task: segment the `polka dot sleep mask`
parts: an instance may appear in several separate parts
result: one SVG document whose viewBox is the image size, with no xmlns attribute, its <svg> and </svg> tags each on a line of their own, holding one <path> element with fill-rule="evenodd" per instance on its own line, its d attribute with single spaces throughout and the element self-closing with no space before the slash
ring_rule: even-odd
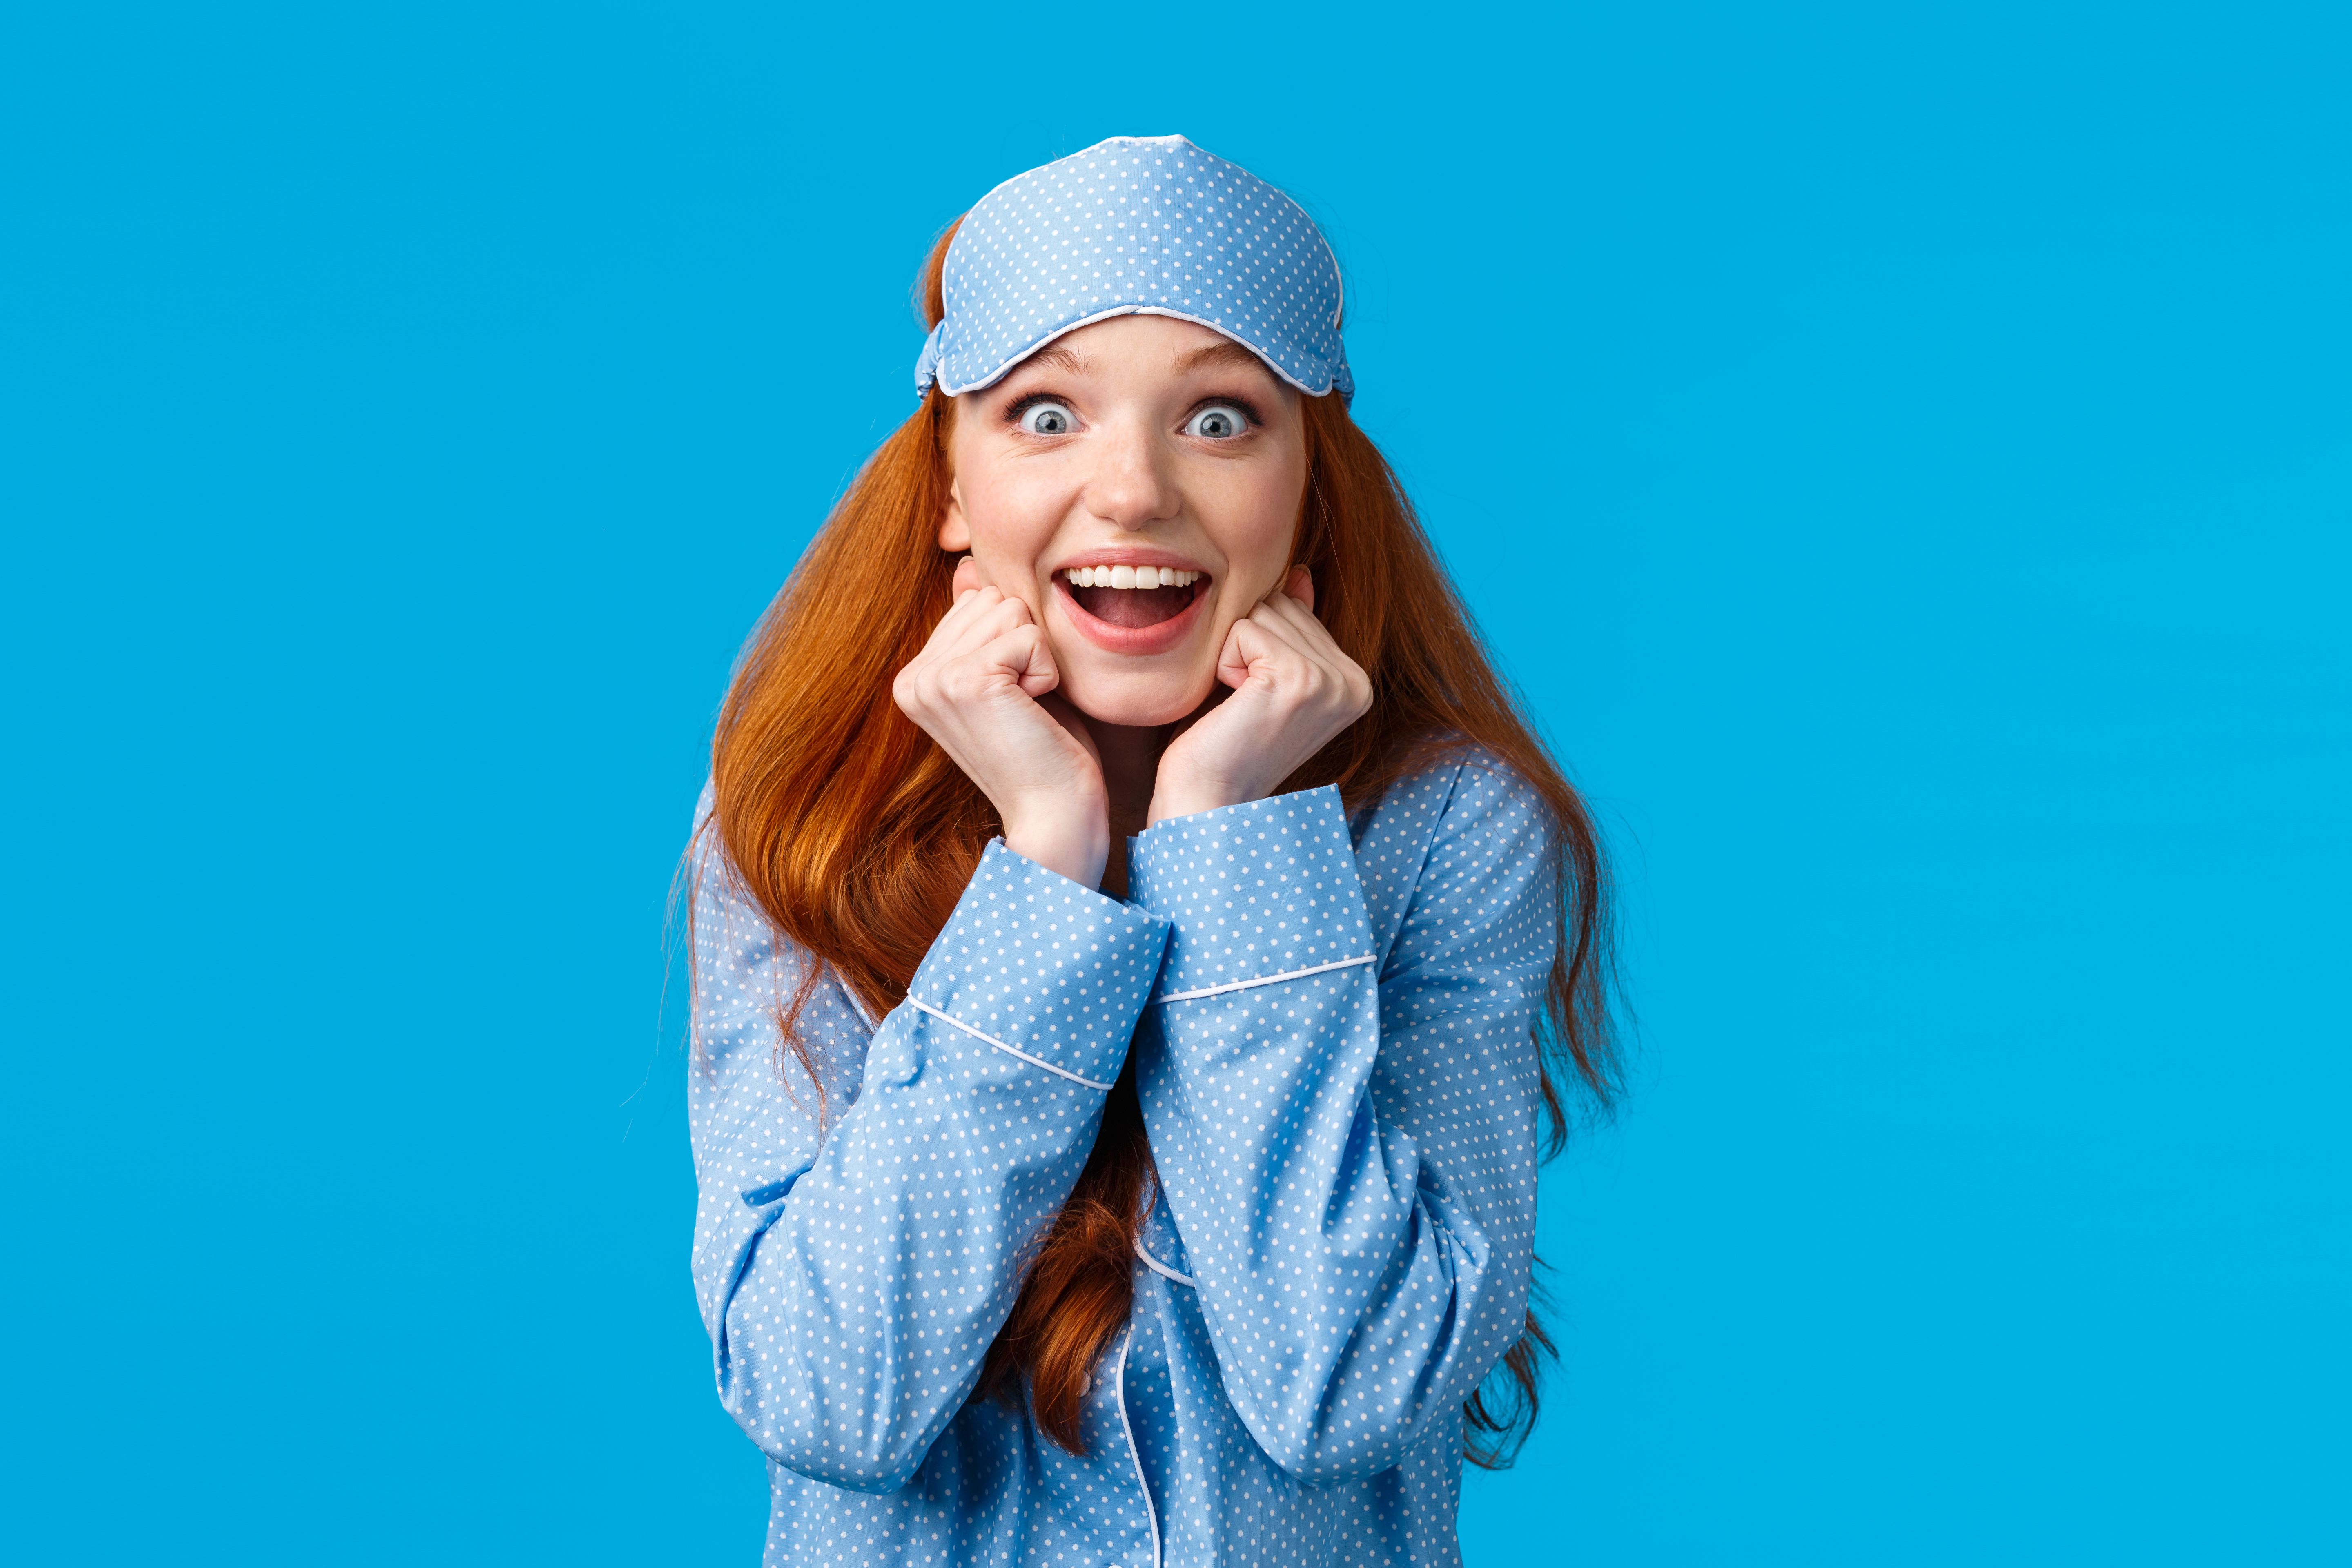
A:
<svg viewBox="0 0 2352 1568">
<path fill-rule="evenodd" d="M 1160 314 L 1208 326 L 1252 350 L 1281 378 L 1310 395 L 1354 392 L 1340 338 L 1342 287 L 1336 258 L 1311 218 L 1286 195 L 1180 136 L 1112 139 L 1009 180 L 988 193 L 967 215 L 950 244 L 943 271 L 944 317 L 925 342 L 914 376 L 919 396 L 936 384 L 950 396 L 992 385 L 1024 359 L 1070 331 L 1112 316 Z"/>
</svg>

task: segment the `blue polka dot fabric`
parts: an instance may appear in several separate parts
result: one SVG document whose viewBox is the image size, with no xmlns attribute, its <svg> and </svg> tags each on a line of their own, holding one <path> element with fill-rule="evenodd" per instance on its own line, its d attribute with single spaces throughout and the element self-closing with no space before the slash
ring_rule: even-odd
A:
<svg viewBox="0 0 2352 1568">
<path fill-rule="evenodd" d="M 1289 196 L 1181 137 L 1114 138 L 1010 180 L 989 193 L 967 214 L 950 247 L 942 279 L 945 315 L 924 344 L 914 375 L 919 396 L 936 384 L 951 395 L 985 388 L 1055 337 L 1097 321 L 1132 312 L 1173 316 L 1210 327 L 1250 348 L 1281 377 L 1311 395 L 1354 393 L 1339 334 L 1344 294 L 1336 258 L 1312 220 Z"/>
<path fill-rule="evenodd" d="M 777 936 L 717 858 L 698 861 L 690 1119 L 700 1198 L 692 1264 L 722 1403 L 770 1459 L 769 1564 L 1177 1568 L 1454 1563 L 1465 1401 L 1518 1335 L 1527 1300 L 1536 1208 L 1538 1074 L 1531 1035 L 1556 940 L 1553 843 L 1536 797 L 1496 761 L 1476 753 L 1412 776 L 1351 822 L 1331 789 L 1278 797 L 1163 824 L 1130 841 L 1130 899 L 1115 901 L 992 845 L 900 1006 L 876 1021 L 829 975 L 802 1017 L 815 1080 L 782 1048 L 776 1024 L 806 957 Z M 1024 1259 L 1087 1162 L 1108 1090 L 1131 1053 L 1158 1178 L 1136 1250 L 1133 1311 L 1091 1375 L 1081 1457 L 1045 1440 L 1024 1409 L 972 1395 L 983 1355 L 1016 1297 Z"/>
</svg>

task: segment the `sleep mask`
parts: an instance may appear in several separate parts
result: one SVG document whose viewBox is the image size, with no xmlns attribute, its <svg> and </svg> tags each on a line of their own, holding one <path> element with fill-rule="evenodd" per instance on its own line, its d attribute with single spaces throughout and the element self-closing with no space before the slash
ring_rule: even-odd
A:
<svg viewBox="0 0 2352 1568">
<path fill-rule="evenodd" d="M 1096 321 L 1124 314 L 1161 314 L 1207 326 L 1250 349 L 1278 376 L 1308 395 L 1354 392 L 1339 333 L 1343 293 L 1336 258 L 1311 218 L 1285 194 L 1179 136 L 1111 139 L 1006 181 L 987 194 L 964 217 L 950 244 L 942 272 L 945 315 L 927 338 L 914 374 L 919 396 L 936 384 L 950 396 L 987 387 L 1054 339 Z"/>
</svg>

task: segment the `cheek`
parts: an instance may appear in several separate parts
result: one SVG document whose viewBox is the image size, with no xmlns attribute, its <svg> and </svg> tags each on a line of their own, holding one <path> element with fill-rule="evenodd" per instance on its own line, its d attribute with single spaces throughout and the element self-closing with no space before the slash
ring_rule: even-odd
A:
<svg viewBox="0 0 2352 1568">
<path fill-rule="evenodd" d="M 1237 619 L 1278 586 L 1291 563 L 1305 489 L 1304 460 L 1297 463 L 1234 476 L 1213 509 L 1210 531 L 1228 563 L 1227 581 L 1239 602 L 1221 605 L 1225 615 Z"/>
<path fill-rule="evenodd" d="M 1036 562 L 1055 533 L 1063 510 L 1055 487 L 1033 474 L 1009 475 L 982 468 L 967 478 L 960 476 L 959 489 L 972 553 L 985 565 L 1001 574 L 1033 574 Z M 1000 582 L 998 585 L 1013 592 L 1013 584 Z"/>
</svg>

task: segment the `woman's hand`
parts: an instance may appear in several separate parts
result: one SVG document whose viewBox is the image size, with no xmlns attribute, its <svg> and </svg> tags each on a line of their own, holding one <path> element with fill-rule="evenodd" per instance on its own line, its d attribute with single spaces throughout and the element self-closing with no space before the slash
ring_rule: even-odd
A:
<svg viewBox="0 0 2352 1568">
<path fill-rule="evenodd" d="M 1149 823 L 1266 797 L 1293 772 L 1369 709 L 1372 686 L 1363 670 L 1341 651 L 1312 612 L 1313 586 L 1307 571 L 1295 567 L 1282 586 L 1232 627 L 1219 657 L 1218 677 L 1234 693 L 1184 731 L 1161 755 Z"/>
<path fill-rule="evenodd" d="M 921 652 L 894 679 L 893 697 L 899 709 L 931 736 L 996 807 L 1009 848 L 1087 887 L 1099 887 L 1108 849 L 1107 795 L 1098 760 L 1082 721 L 1064 722 L 1048 708 L 1066 709 L 1052 693 L 1059 679 L 1044 635 L 1024 602 L 982 583 L 978 568 L 969 555 L 958 564 L 954 602 Z"/>
</svg>

